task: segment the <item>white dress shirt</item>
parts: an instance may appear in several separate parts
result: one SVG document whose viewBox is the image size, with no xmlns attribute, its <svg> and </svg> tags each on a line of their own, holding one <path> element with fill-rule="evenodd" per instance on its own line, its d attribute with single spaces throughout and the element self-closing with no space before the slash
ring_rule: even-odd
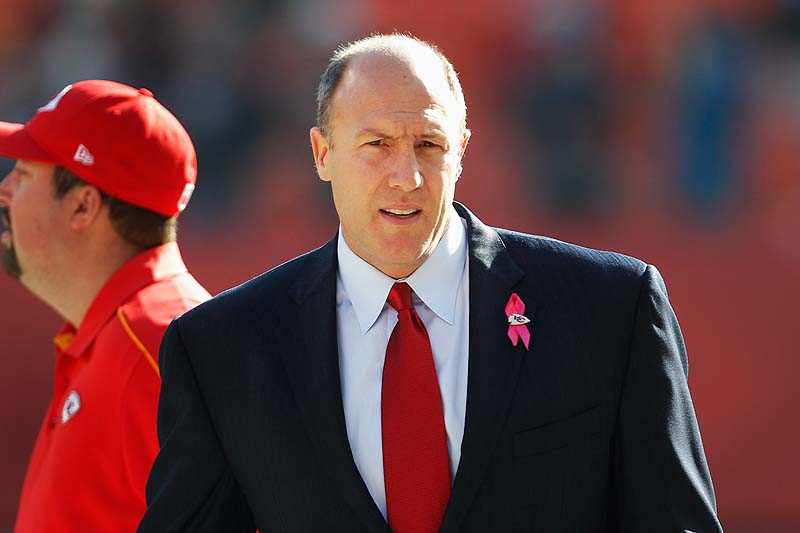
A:
<svg viewBox="0 0 800 533">
<path fill-rule="evenodd" d="M 396 280 L 386 275 L 357 256 L 346 243 L 340 227 L 338 242 L 337 311 L 338 342 L 341 386 L 348 438 L 356 465 L 371 495 L 385 518 L 386 514 L 381 425 L 381 395 L 383 366 L 389 338 L 397 322 L 397 312 L 386 303 L 387 295 Z M 420 267 L 404 281 L 410 285 L 415 308 L 427 328 L 442 397 L 452 480 L 455 476 L 459 461 L 465 421 L 469 335 L 469 295 L 466 224 L 452 208 L 448 228 L 434 251 Z"/>
</svg>

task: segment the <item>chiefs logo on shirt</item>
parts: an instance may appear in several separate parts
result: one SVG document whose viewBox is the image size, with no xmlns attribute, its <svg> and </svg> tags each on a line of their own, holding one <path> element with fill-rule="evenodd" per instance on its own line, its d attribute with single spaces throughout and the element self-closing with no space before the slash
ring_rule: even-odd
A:
<svg viewBox="0 0 800 533">
<path fill-rule="evenodd" d="M 77 392 L 73 390 L 70 393 L 64 403 L 62 408 L 61 419 L 62 424 L 66 424 L 81 408 L 81 402 L 80 397 Z"/>
</svg>

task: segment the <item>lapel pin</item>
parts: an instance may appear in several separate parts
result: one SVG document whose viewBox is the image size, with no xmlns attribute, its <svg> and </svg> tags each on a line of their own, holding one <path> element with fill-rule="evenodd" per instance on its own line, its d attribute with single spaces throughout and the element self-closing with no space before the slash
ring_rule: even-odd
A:
<svg viewBox="0 0 800 533">
<path fill-rule="evenodd" d="M 517 346 L 520 337 L 527 351 L 529 350 L 530 336 L 530 332 L 527 324 L 530 323 L 530 319 L 522 314 L 525 310 L 525 304 L 516 293 L 512 293 L 505 307 L 505 312 L 507 316 L 509 325 L 507 334 L 513 346 Z"/>
</svg>

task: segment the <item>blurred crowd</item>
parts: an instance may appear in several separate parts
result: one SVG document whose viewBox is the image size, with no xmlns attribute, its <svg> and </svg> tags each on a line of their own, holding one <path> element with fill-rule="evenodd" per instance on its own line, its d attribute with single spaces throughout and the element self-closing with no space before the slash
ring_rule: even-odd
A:
<svg viewBox="0 0 800 533">
<path fill-rule="evenodd" d="M 561 2 L 554 0 L 536 2 L 540 11 L 530 14 L 528 27 L 514 47 L 517 54 L 511 84 L 517 86 L 517 95 L 508 101 L 532 149 L 529 154 L 541 184 L 539 191 L 552 209 L 579 214 L 605 213 L 613 209 L 668 209 L 690 216 L 697 224 L 715 224 L 742 213 L 757 212 L 798 229 L 800 183 L 797 178 L 800 110 L 796 96 L 800 81 L 800 1 L 757 2 L 716 1 L 647 3 L 618 0 Z"/>
<path fill-rule="evenodd" d="M 108 78 L 151 89 L 184 123 L 198 147 L 201 181 L 192 207 L 194 223 L 211 222 L 268 207 L 272 191 L 298 186 L 326 209 L 325 188 L 304 186 L 313 175 L 306 131 L 313 124 L 315 80 L 336 43 L 377 30 L 412 31 L 443 46 L 463 75 L 472 127 L 493 145 L 469 153 L 467 167 L 507 175 L 542 212 L 579 219 L 605 217 L 621 212 L 670 211 L 701 226 L 714 226 L 739 216 L 757 216 L 779 246 L 800 227 L 800 184 L 797 179 L 800 127 L 800 2 L 793 0 L 672 0 L 666 3 L 623 0 L 514 0 L 461 2 L 326 0 L 0 0 L 0 118 L 26 121 L 34 109 L 69 82 L 85 78 Z"/>
</svg>

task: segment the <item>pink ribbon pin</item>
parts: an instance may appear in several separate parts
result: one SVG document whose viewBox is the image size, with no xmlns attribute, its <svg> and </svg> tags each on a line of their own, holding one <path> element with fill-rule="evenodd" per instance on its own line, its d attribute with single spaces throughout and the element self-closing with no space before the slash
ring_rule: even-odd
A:
<svg viewBox="0 0 800 533">
<path fill-rule="evenodd" d="M 509 327 L 507 334 L 513 345 L 517 346 L 519 339 L 521 338 L 526 349 L 529 350 L 530 336 L 530 332 L 527 325 L 531 320 L 522 314 L 525 310 L 525 304 L 516 293 L 512 293 L 510 298 L 505 307 L 505 312 L 508 318 Z"/>
</svg>

